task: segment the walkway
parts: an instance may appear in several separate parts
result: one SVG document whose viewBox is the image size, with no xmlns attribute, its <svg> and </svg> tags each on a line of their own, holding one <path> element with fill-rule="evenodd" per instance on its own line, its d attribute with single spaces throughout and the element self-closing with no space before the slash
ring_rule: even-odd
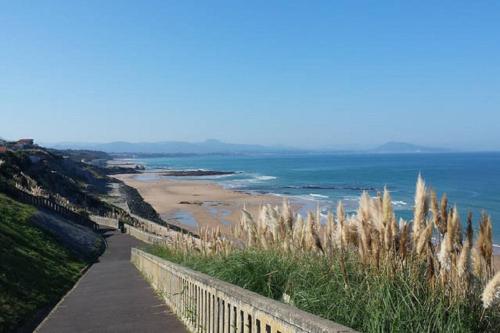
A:
<svg viewBox="0 0 500 333">
<path fill-rule="evenodd" d="M 36 332 L 46 333 L 71 332 L 187 332 L 182 323 L 171 313 L 166 305 L 154 294 L 153 290 L 130 261 L 130 251 L 132 247 L 140 246 L 145 244 L 130 236 L 116 231 L 110 231 L 106 234 L 108 247 L 100 258 L 99 262 L 93 265 L 38 328 Z"/>
</svg>

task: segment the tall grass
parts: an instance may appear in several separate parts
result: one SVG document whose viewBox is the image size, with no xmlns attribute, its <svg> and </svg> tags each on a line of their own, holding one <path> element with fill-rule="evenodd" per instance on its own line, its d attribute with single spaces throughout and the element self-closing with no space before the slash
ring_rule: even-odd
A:
<svg viewBox="0 0 500 333">
<path fill-rule="evenodd" d="M 272 298 L 289 301 L 299 308 L 363 331 L 497 331 L 500 327 L 500 276 L 494 274 L 492 263 L 491 219 L 484 213 L 480 218 L 479 234 L 475 242 L 470 214 L 464 233 L 456 206 L 449 208 L 446 196 L 440 202 L 435 193 L 429 190 L 420 176 L 416 186 L 414 217 L 412 221 L 396 220 L 390 194 L 387 190 L 373 199 L 365 192 L 360 198 L 358 211 L 352 215 L 346 215 L 341 202 L 335 213 L 329 212 L 326 222 L 322 224 L 319 210 L 308 213 L 306 219 L 295 213 L 286 200 L 281 208 L 264 205 L 256 218 L 243 208 L 241 220 L 230 235 L 224 235 L 218 230 L 201 230 L 201 242 L 196 242 L 186 236 L 179 236 L 169 248 L 156 248 L 152 251 L 173 261 L 180 263 Z"/>
</svg>

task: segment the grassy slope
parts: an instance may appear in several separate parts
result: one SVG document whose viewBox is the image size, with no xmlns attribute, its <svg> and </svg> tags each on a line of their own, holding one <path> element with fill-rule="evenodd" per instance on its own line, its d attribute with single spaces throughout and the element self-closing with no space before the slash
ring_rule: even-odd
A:
<svg viewBox="0 0 500 333">
<path fill-rule="evenodd" d="M 219 255 L 208 257 L 193 253 L 186 255 L 168 249 L 157 247 L 151 247 L 147 250 L 156 255 L 274 299 L 280 300 L 284 292 L 289 294 L 294 305 L 301 309 L 364 332 L 459 332 L 496 331 L 500 325 L 500 318 L 496 312 L 483 312 L 479 299 L 470 299 L 468 304 L 450 304 L 448 298 L 442 292 L 429 290 L 425 284 L 411 281 L 413 274 L 406 272 L 391 276 L 382 272 L 373 275 L 355 261 L 347 260 L 348 281 L 349 287 L 345 288 L 338 260 L 306 254 L 295 255 L 258 250 L 235 251 L 226 257 Z"/>
<path fill-rule="evenodd" d="M 39 309 L 59 300 L 78 278 L 85 263 L 76 259 L 62 246 L 56 242 L 54 238 L 33 226 L 29 221 L 30 217 L 35 211 L 32 207 L 18 203 L 0 194 L 0 332 L 9 331 L 24 320 L 28 319 Z"/>
</svg>

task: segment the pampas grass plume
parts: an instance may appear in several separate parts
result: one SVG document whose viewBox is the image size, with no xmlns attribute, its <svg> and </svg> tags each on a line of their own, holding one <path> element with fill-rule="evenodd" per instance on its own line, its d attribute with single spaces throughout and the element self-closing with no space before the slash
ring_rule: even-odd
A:
<svg viewBox="0 0 500 333">
<path fill-rule="evenodd" d="M 383 209 L 383 219 L 384 225 L 390 224 L 393 217 L 393 213 L 392 200 L 390 193 L 387 188 L 388 187 L 384 187 L 383 198 L 383 205 L 382 203 Z"/>
<path fill-rule="evenodd" d="M 413 235 L 414 243 L 416 244 L 420 236 L 420 232 L 425 228 L 425 220 L 427 212 L 428 207 L 427 200 L 427 191 L 425 183 L 420 174 L 419 174 L 416 185 L 415 202 L 414 214 L 413 227 Z"/>
<path fill-rule="evenodd" d="M 492 307 L 492 306 L 500 303 L 500 272 L 498 272 L 487 284 L 482 294 L 483 307 L 486 309 Z"/>
<path fill-rule="evenodd" d="M 471 272 L 471 245 L 468 240 L 466 240 L 459 255 L 457 263 L 457 273 L 459 278 L 463 281 L 468 282 Z"/>
<path fill-rule="evenodd" d="M 486 263 L 488 271 L 488 274 L 491 274 L 492 269 L 491 265 L 492 253 L 493 252 L 492 245 L 492 227 L 490 217 L 484 213 L 482 213 L 481 218 L 480 228 L 478 242 L 478 248 Z"/>
<path fill-rule="evenodd" d="M 432 224 L 429 223 L 425 228 L 420 234 L 417 244 L 416 249 L 417 255 L 420 255 L 425 254 L 424 251 L 427 247 L 427 246 L 431 239 L 432 233 Z"/>
</svg>

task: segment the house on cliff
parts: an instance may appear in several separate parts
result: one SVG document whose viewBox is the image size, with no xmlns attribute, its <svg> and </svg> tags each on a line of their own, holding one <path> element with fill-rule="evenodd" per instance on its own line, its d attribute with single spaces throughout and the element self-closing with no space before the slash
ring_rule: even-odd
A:
<svg viewBox="0 0 500 333">
<path fill-rule="evenodd" d="M 13 146 L 13 148 L 18 149 L 22 149 L 31 148 L 34 144 L 34 140 L 32 139 L 19 139 Z"/>
</svg>

